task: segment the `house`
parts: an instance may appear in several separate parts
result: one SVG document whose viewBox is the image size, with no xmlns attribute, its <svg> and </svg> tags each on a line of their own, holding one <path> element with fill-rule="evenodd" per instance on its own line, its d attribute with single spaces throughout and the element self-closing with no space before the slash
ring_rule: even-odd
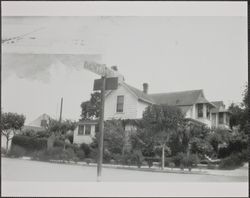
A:
<svg viewBox="0 0 250 198">
<path fill-rule="evenodd" d="M 31 131 L 35 132 L 44 131 L 44 128 L 48 125 L 50 117 L 46 114 L 43 114 L 36 119 L 27 125 L 25 125 L 20 129 L 22 130 L 16 130 L 14 134 L 14 131 L 11 131 L 10 136 L 11 138 L 16 134 L 19 134 L 25 131 Z M 6 149 L 7 145 L 7 140 L 5 136 L 1 135 L 1 146 Z M 12 148 L 11 147 L 12 141 L 12 139 L 9 141 L 8 145 L 9 143 L 8 149 Z"/>
<path fill-rule="evenodd" d="M 216 107 L 211 110 L 212 116 L 212 127 L 215 128 L 221 128 L 230 130 L 230 128 L 229 121 L 231 112 L 226 109 L 224 104 L 223 101 L 212 101 L 214 102 L 210 102 L 216 106 Z"/>
<path fill-rule="evenodd" d="M 95 135 L 99 128 L 98 124 L 98 120 L 87 120 L 83 121 L 79 121 L 76 128 L 75 129 L 73 133 L 73 143 L 79 144 L 83 143 L 90 144 L 95 136 Z"/>
<path fill-rule="evenodd" d="M 147 83 L 143 83 L 142 90 L 138 89 L 126 83 L 125 80 L 120 80 L 118 86 L 116 90 L 107 91 L 105 95 L 105 101 L 104 120 L 118 119 L 127 120 L 137 120 L 143 118 L 143 113 L 147 106 L 154 104 L 169 105 L 173 105 L 179 107 L 185 116 L 185 118 L 191 122 L 200 124 L 205 125 L 210 128 L 215 127 L 228 127 L 229 119 L 229 113 L 221 103 L 215 102 L 211 102 L 207 100 L 202 89 L 197 90 L 193 90 L 174 92 L 162 93 L 158 93 L 148 94 L 149 86 Z M 137 130 L 136 129 L 135 125 L 128 122 L 125 126 L 125 131 L 130 133 Z M 93 127 L 97 126 L 93 123 Z"/>
</svg>

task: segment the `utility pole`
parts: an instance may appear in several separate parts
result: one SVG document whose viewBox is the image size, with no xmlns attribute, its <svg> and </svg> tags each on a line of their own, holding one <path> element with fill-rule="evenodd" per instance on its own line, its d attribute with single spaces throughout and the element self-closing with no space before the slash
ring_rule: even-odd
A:
<svg viewBox="0 0 250 198">
<path fill-rule="evenodd" d="M 105 96 L 106 78 L 105 74 L 101 79 L 102 79 L 101 92 L 101 109 L 99 128 L 100 132 L 98 145 L 99 155 L 98 161 L 97 174 L 97 181 L 101 181 L 102 166 L 103 156 L 103 146 L 104 128 L 104 112 Z"/>
<path fill-rule="evenodd" d="M 61 103 L 60 112 L 60 116 L 59 121 L 61 124 L 62 116 L 62 112 L 63 102 L 63 98 L 61 98 Z"/>
</svg>

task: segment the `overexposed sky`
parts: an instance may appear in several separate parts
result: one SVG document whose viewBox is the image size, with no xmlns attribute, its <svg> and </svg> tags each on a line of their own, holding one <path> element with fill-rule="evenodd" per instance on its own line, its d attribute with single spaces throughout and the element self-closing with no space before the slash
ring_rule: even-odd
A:
<svg viewBox="0 0 250 198">
<path fill-rule="evenodd" d="M 181 16 L 168 16 L 158 17 L 153 17 L 2 17 L 2 39 L 22 35 L 22 39 L 17 41 L 3 44 L 2 85 L 2 108 L 4 112 L 10 111 L 24 114 L 28 123 L 43 113 L 59 118 L 60 98 L 64 97 L 63 117 L 76 120 L 80 118 L 80 105 L 82 101 L 88 100 L 93 87 L 93 81 L 99 76 L 83 69 L 79 63 L 75 65 L 64 64 L 52 56 L 56 53 L 65 53 L 82 54 L 86 56 L 101 56 L 100 61 L 108 66 L 117 65 L 119 70 L 125 77 L 127 83 L 142 90 L 142 82 L 149 83 L 149 93 L 167 92 L 198 89 L 203 89 L 208 100 L 223 100 L 227 106 L 231 102 L 241 102 L 243 89 L 246 82 L 248 73 L 247 64 L 247 18 L 238 16 L 191 16 L 187 17 Z M 45 54 L 50 54 L 48 61 L 43 58 Z M 22 57 L 29 57 L 26 61 L 22 61 Z"/>
</svg>

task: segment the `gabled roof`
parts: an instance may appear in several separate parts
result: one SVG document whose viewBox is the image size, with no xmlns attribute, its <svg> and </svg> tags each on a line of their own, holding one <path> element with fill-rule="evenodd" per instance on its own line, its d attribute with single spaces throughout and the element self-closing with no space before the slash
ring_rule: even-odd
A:
<svg viewBox="0 0 250 198">
<path fill-rule="evenodd" d="M 154 103 L 160 104 L 175 105 L 179 106 L 192 105 L 196 103 L 209 103 L 205 98 L 202 90 L 190 90 L 188 91 L 173 92 L 165 93 L 149 94 L 149 96 L 156 102 Z"/>
<path fill-rule="evenodd" d="M 155 103 L 149 95 L 144 93 L 144 92 L 132 86 L 127 84 L 128 83 L 123 82 L 123 86 L 124 85 L 138 97 L 138 99 L 142 100 L 142 101 L 150 103 L 150 104 Z"/>
<path fill-rule="evenodd" d="M 210 102 L 215 105 L 215 109 L 214 107 L 211 111 L 213 113 L 223 112 L 226 112 L 230 113 L 225 107 L 224 103 L 222 102 L 224 101 L 212 101 L 214 102 Z"/>
</svg>

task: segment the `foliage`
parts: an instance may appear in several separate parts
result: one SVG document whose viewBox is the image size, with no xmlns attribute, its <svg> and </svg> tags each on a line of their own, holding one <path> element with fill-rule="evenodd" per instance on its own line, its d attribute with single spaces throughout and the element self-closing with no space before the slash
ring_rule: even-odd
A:
<svg viewBox="0 0 250 198">
<path fill-rule="evenodd" d="M 229 156 L 221 160 L 220 165 L 219 163 L 219 168 L 222 169 L 227 169 L 229 170 L 237 168 L 243 165 L 245 156 L 243 155 L 245 154 L 239 153 L 234 153 Z"/>
<path fill-rule="evenodd" d="M 98 118 L 100 114 L 100 107 L 101 99 L 100 92 L 95 92 L 91 94 L 91 97 L 89 101 L 86 101 L 81 103 L 81 116 L 83 120 L 95 118 Z"/>
<path fill-rule="evenodd" d="M 12 145 L 9 154 L 8 152 L 8 156 L 14 157 L 18 157 L 16 158 L 21 157 L 22 157 L 26 154 L 26 150 L 22 147 L 17 145 Z"/>
<path fill-rule="evenodd" d="M 80 149 L 75 151 L 76 155 L 80 160 L 84 160 L 85 158 L 85 154 L 83 150 Z"/>
<path fill-rule="evenodd" d="M 85 153 L 86 157 L 89 157 L 91 150 L 90 146 L 87 144 L 83 143 L 80 145 L 80 149 Z"/>
<path fill-rule="evenodd" d="M 190 142 L 191 148 L 190 147 L 191 153 L 199 154 L 198 155 L 202 156 L 209 155 L 207 156 L 212 156 L 213 152 L 213 148 L 206 140 L 199 138 L 195 138 L 197 137 L 193 138 Z"/>
<path fill-rule="evenodd" d="M 240 153 L 244 150 L 247 150 L 248 148 L 248 136 L 244 134 L 238 134 L 233 136 L 232 136 L 229 141 L 226 147 L 223 147 L 218 150 L 218 157 L 220 158 L 224 158 L 232 154 L 233 153 Z"/>
<path fill-rule="evenodd" d="M 64 145 L 64 141 L 58 138 L 57 137 L 54 141 L 54 142 L 53 146 L 56 147 L 62 147 L 63 149 Z"/>
<path fill-rule="evenodd" d="M 10 113 L 12 112 L 4 113 L 1 112 L 1 134 L 6 137 L 7 142 L 6 145 L 6 150 L 8 150 L 8 146 L 9 142 L 13 137 L 17 130 L 21 130 L 22 126 L 23 126 L 25 121 L 25 117 L 24 115 L 20 115 L 16 113 Z"/>
<path fill-rule="evenodd" d="M 31 152 L 38 150 L 42 150 L 46 148 L 47 146 L 47 139 L 45 138 L 40 138 L 27 136 L 21 135 L 17 135 L 13 137 L 12 144 L 13 145 L 19 146 L 24 148 L 26 151 Z"/>
<path fill-rule="evenodd" d="M 76 127 L 76 123 L 69 120 L 62 121 L 62 122 L 55 120 L 51 119 L 48 126 L 48 131 L 51 132 L 55 133 L 56 134 L 63 135 L 67 135 L 65 134 L 69 131 L 74 131 L 74 130 Z"/>
<path fill-rule="evenodd" d="M 45 150 L 39 151 L 34 153 L 33 158 L 34 159 L 43 161 L 58 160 L 63 160 L 63 162 L 72 160 L 75 161 L 76 161 L 77 157 L 75 154 L 74 150 L 72 148 L 68 148 L 64 150 L 63 148 L 59 147 L 54 147 L 47 150 Z"/>
<path fill-rule="evenodd" d="M 106 121 L 104 127 L 104 151 L 105 149 L 107 150 L 111 153 L 114 154 L 118 154 L 116 153 L 122 154 L 123 152 L 124 147 L 125 143 L 125 131 L 121 120 L 109 120 L 111 121 Z M 99 135 L 99 133 L 96 134 Z"/>
</svg>

